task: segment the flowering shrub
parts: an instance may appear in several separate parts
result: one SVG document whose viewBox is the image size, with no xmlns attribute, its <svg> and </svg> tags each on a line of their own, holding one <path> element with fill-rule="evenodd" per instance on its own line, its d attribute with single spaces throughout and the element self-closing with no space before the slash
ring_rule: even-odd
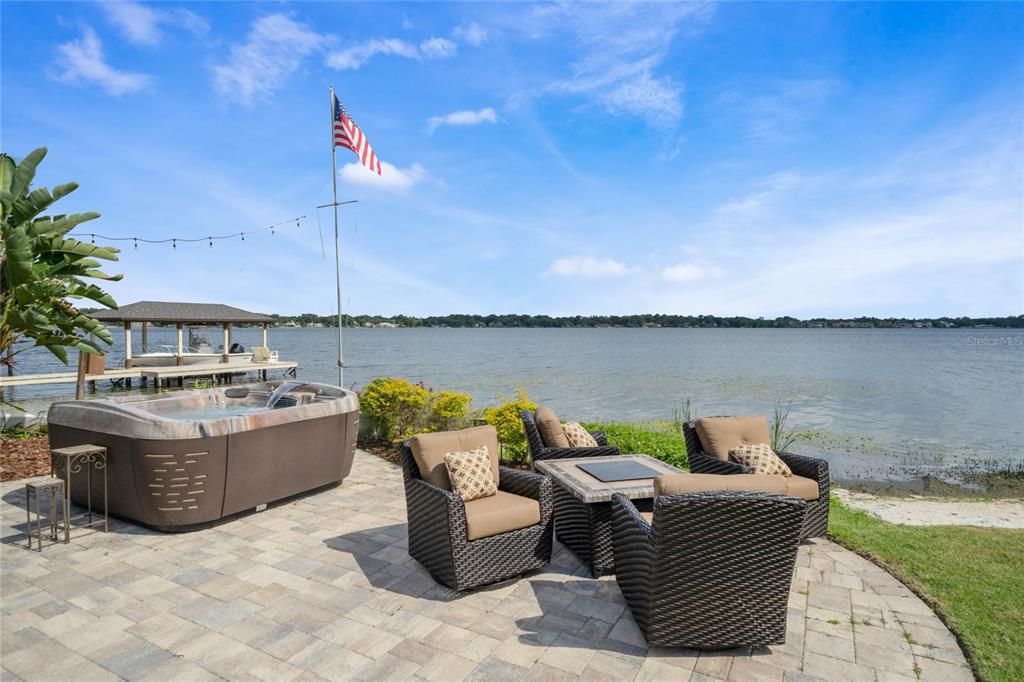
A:
<svg viewBox="0 0 1024 682">
<path fill-rule="evenodd" d="M 510 399 L 502 398 L 502 403 L 496 406 L 488 408 L 484 413 L 484 418 L 487 423 L 495 426 L 498 438 L 502 448 L 502 458 L 515 463 L 525 463 L 529 461 L 526 437 L 520 414 L 521 410 L 535 410 L 537 405 L 529 399 L 526 389 L 517 388 L 514 397 Z"/>
<path fill-rule="evenodd" d="M 462 428 L 465 424 L 469 414 L 469 407 L 472 399 L 470 395 L 451 391 L 441 391 L 431 394 L 429 402 L 429 413 L 430 421 L 429 430 L 444 431 Z"/>
<path fill-rule="evenodd" d="M 465 425 L 469 412 L 471 395 L 449 391 L 435 392 L 419 382 L 414 384 L 404 378 L 380 377 L 370 382 L 360 393 L 361 412 L 371 424 L 370 434 L 377 440 L 394 442 L 422 432 L 458 429 Z"/>
</svg>

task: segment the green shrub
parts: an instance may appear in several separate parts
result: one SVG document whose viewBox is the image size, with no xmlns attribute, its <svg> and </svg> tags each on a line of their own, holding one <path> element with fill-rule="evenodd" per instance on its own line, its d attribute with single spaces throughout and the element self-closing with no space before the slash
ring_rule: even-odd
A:
<svg viewBox="0 0 1024 682">
<path fill-rule="evenodd" d="M 610 444 L 618 447 L 623 454 L 640 453 L 649 455 L 682 469 L 688 469 L 685 441 L 679 433 L 673 429 L 671 422 L 653 421 L 632 424 L 628 423 L 589 423 L 583 425 L 589 430 L 599 430 L 604 431 Z"/>
<path fill-rule="evenodd" d="M 422 432 L 458 429 L 464 427 L 468 418 L 471 395 L 449 391 L 434 392 L 420 383 L 412 383 L 405 378 L 380 377 L 370 382 L 360 393 L 361 412 L 368 424 L 369 435 L 375 440 L 394 442 Z"/>
<path fill-rule="evenodd" d="M 502 401 L 499 405 L 486 409 L 484 413 L 484 420 L 496 428 L 498 439 L 502 449 L 501 458 L 516 464 L 529 462 L 529 455 L 525 432 L 520 414 L 521 410 L 535 410 L 537 405 L 529 399 L 526 389 L 518 388 L 513 398 L 509 399 L 502 397 Z"/>
<path fill-rule="evenodd" d="M 381 377 L 370 382 L 360 393 L 361 412 L 369 418 L 372 424 L 372 434 L 380 440 L 393 441 L 413 435 L 418 430 L 418 426 L 429 400 L 429 391 L 420 384 L 414 384 L 403 378 Z"/>
<path fill-rule="evenodd" d="M 431 394 L 428 407 L 430 420 L 429 431 L 443 431 L 452 430 L 464 427 L 469 415 L 469 409 L 472 398 L 467 394 L 450 391 L 442 391 Z"/>
</svg>

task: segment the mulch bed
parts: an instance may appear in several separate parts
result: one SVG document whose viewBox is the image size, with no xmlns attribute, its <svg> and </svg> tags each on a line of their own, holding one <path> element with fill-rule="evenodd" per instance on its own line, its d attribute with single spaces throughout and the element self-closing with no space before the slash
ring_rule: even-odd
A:
<svg viewBox="0 0 1024 682">
<path fill-rule="evenodd" d="M 50 450 L 47 436 L 42 435 L 22 438 L 0 437 L 0 481 L 8 481 L 50 474 Z"/>
</svg>

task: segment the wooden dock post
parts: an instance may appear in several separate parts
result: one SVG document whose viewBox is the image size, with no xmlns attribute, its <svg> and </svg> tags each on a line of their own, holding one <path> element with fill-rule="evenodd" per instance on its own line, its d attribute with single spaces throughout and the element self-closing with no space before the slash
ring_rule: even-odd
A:
<svg viewBox="0 0 1024 682">
<path fill-rule="evenodd" d="M 132 322 L 124 322 L 125 355 L 124 367 L 128 369 L 132 368 Z"/>
<path fill-rule="evenodd" d="M 176 340 L 177 344 L 176 357 L 176 365 L 181 367 L 184 363 L 183 358 L 183 324 L 179 321 L 176 326 Z"/>
</svg>

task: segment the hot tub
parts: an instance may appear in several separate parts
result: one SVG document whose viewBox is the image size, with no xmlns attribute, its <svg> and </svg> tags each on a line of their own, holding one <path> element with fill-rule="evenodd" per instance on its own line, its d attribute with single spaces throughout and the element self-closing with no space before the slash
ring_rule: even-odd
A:
<svg viewBox="0 0 1024 682">
<path fill-rule="evenodd" d="M 89 443 L 107 447 L 108 510 L 112 515 L 162 530 L 186 530 L 298 494 L 341 482 L 350 472 L 358 434 L 359 398 L 351 391 L 325 384 L 267 382 L 248 386 L 189 391 L 157 396 L 133 396 L 53 403 L 48 414 L 50 447 L 54 448 Z M 88 494 L 85 471 L 72 475 L 72 500 L 81 505 Z M 102 476 L 92 476 L 92 501 L 102 500 Z M 267 407 L 268 398 L 278 387 L 280 396 L 274 407 Z"/>
</svg>

